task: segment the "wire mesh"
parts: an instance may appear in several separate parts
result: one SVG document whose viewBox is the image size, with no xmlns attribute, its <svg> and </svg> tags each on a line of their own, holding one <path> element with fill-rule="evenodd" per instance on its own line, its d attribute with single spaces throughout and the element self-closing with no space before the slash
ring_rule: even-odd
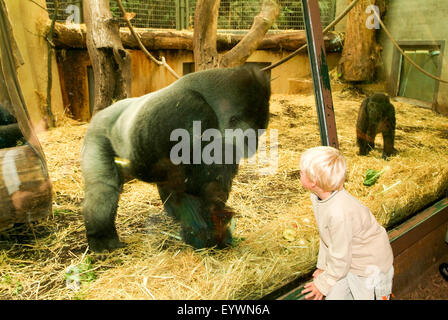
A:
<svg viewBox="0 0 448 320">
<path fill-rule="evenodd" d="M 221 0 L 218 18 L 218 29 L 226 29 L 245 30 L 250 29 L 253 22 L 253 18 L 260 12 L 262 0 Z M 275 30 L 286 30 L 290 29 L 297 30 L 302 30 L 305 28 L 302 5 L 302 0 L 296 0 L 290 1 L 284 0 L 277 0 L 281 6 L 280 16 L 271 28 Z M 319 6 L 321 10 L 321 17 L 323 29 L 333 21 L 335 16 L 336 0 L 319 0 Z M 193 28 L 194 13 L 197 0 L 189 0 L 189 27 Z"/>
<path fill-rule="evenodd" d="M 146 28 L 157 28 L 176 29 L 176 0 L 121 0 L 123 6 L 128 13 L 135 13 L 135 17 L 131 20 L 135 27 Z M 80 15 L 80 22 L 83 22 L 82 15 L 82 0 L 59 0 L 59 6 L 57 18 L 57 22 L 66 22 L 76 9 L 75 7 L 78 8 Z M 121 17 L 121 12 L 116 0 L 110 0 L 110 7 L 113 17 L 118 19 L 122 27 L 126 26 L 124 21 Z M 55 6 L 56 0 L 46 0 L 48 13 L 50 17 L 53 17 L 56 5 Z"/>
<path fill-rule="evenodd" d="M 192 29 L 194 26 L 194 14 L 197 0 L 188 0 L 184 1 L 176 0 L 121 0 L 126 11 L 135 13 L 135 17 L 132 20 L 133 26 L 143 28 L 156 28 L 173 29 L 187 27 Z M 221 0 L 218 19 L 218 29 L 249 30 L 253 22 L 253 18 L 260 12 L 261 6 L 261 0 Z M 302 0 L 278 0 L 281 6 L 281 11 L 279 17 L 271 29 L 278 30 L 304 30 L 304 22 L 302 4 Z M 59 0 L 59 7 L 57 21 L 62 22 L 66 21 L 72 17 L 75 11 L 73 6 L 79 8 L 80 19 L 82 23 L 82 0 Z M 319 4 L 321 11 L 321 18 L 323 27 L 325 27 L 334 19 L 336 2 L 335 0 L 319 0 Z M 123 19 L 120 18 L 121 14 L 117 4 L 116 0 L 110 0 L 110 5 L 113 16 L 120 20 L 120 25 L 125 26 Z M 55 0 L 47 0 L 47 7 L 51 18 L 55 9 Z M 179 22 L 179 16 L 187 21 Z"/>
<path fill-rule="evenodd" d="M 61 22 L 66 22 L 68 21 L 78 23 L 82 23 L 82 0 L 59 0 L 58 12 L 57 16 L 56 21 Z M 48 12 L 51 19 L 54 14 L 56 7 L 56 0 L 47 0 L 46 3 Z"/>
<path fill-rule="evenodd" d="M 176 29 L 176 0 L 122 0 L 122 3 L 127 12 L 136 14 L 132 21 L 133 26 L 143 28 L 153 28 Z M 122 16 L 117 3 L 115 0 L 111 0 L 110 3 L 111 10 L 114 17 L 120 18 L 120 26 L 125 26 L 124 20 L 119 17 Z"/>
</svg>

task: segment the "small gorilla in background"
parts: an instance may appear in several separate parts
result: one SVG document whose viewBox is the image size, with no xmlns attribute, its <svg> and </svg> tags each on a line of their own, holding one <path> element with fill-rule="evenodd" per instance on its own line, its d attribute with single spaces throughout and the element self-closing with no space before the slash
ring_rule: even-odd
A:
<svg viewBox="0 0 448 320">
<path fill-rule="evenodd" d="M 0 148 L 8 148 L 17 146 L 18 141 L 23 141 L 23 135 L 20 129 L 16 119 L 14 116 L 1 105 L 0 106 Z"/>
<path fill-rule="evenodd" d="M 375 93 L 363 101 L 359 110 L 356 128 L 357 141 L 360 155 L 367 155 L 374 147 L 374 141 L 377 134 L 381 132 L 383 136 L 383 143 L 384 145 L 382 157 L 386 159 L 398 151 L 394 148 L 394 143 L 396 122 L 394 106 L 389 102 L 389 97 L 381 93 Z"/>
<path fill-rule="evenodd" d="M 114 160 L 115 157 L 127 159 L 128 163 L 126 170 L 132 176 L 146 182 L 156 183 L 167 213 L 180 221 L 183 241 L 197 248 L 216 246 L 222 248 L 232 243 L 232 236 L 228 226 L 234 213 L 226 204 L 232 185 L 232 181 L 238 170 L 238 161 L 207 164 L 194 162 L 174 164 L 170 157 L 170 152 L 177 143 L 170 138 L 172 131 L 180 128 L 188 131 L 192 135 L 194 121 L 200 121 L 202 130 L 215 129 L 222 133 L 227 129 L 267 129 L 269 117 L 270 81 L 268 74 L 254 66 L 247 65 L 235 68 L 207 70 L 186 75 L 168 87 L 141 97 L 124 99 L 97 113 L 92 119 L 85 137 L 82 158 L 82 169 L 85 182 L 85 196 L 83 211 L 89 247 L 94 251 L 103 251 L 125 246 L 120 242 L 115 226 L 115 219 L 119 197 L 124 181 L 123 172 Z M 194 141 L 190 146 L 189 158 L 194 159 Z M 205 145 L 200 142 L 201 151 Z"/>
</svg>

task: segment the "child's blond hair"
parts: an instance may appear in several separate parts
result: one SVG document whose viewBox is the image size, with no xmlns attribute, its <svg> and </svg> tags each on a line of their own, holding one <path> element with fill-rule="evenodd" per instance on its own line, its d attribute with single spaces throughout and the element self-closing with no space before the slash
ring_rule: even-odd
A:
<svg viewBox="0 0 448 320">
<path fill-rule="evenodd" d="M 303 153 L 300 159 L 300 168 L 302 173 L 305 173 L 308 178 L 324 191 L 328 191 L 341 190 L 346 178 L 346 161 L 342 154 L 335 148 L 327 146 L 320 146 L 318 147 L 310 148 Z"/>
</svg>

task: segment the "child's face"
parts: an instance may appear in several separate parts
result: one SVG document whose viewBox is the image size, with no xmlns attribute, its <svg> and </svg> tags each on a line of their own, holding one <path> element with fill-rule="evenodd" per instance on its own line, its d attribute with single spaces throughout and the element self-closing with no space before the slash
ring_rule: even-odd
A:
<svg viewBox="0 0 448 320">
<path fill-rule="evenodd" d="M 301 170 L 300 173 L 300 180 L 302 184 L 303 187 L 308 190 L 313 190 L 315 186 L 315 183 L 309 179 L 305 172 Z"/>
</svg>

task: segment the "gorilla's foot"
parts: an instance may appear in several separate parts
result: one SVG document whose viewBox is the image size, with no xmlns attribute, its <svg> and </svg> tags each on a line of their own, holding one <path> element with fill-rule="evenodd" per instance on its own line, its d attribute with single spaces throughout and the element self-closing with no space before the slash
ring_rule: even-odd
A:
<svg viewBox="0 0 448 320">
<path fill-rule="evenodd" d="M 359 151 L 359 155 L 362 156 L 367 156 L 369 153 L 369 151 L 366 151 L 362 150 L 364 151 Z"/>
<path fill-rule="evenodd" d="M 365 142 L 359 146 L 359 155 L 364 156 L 366 156 L 370 153 L 371 149 L 367 144 L 367 142 Z"/>
<path fill-rule="evenodd" d="M 88 238 L 88 242 L 90 250 L 97 252 L 112 251 L 112 250 L 125 247 L 126 245 L 125 243 L 120 241 L 118 237 L 97 237 L 91 236 L 89 237 Z"/>
<path fill-rule="evenodd" d="M 391 157 L 397 154 L 398 152 L 398 150 L 394 148 L 392 151 L 383 151 L 382 157 L 383 159 L 388 160 L 390 156 Z"/>
</svg>

